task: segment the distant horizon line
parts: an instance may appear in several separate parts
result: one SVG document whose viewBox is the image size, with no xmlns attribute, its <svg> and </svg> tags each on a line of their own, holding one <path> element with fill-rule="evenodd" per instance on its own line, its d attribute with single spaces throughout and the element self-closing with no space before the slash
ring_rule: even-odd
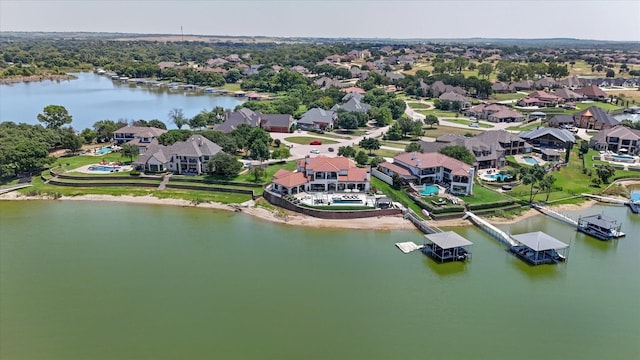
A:
<svg viewBox="0 0 640 360">
<path fill-rule="evenodd" d="M 521 37 L 480 37 L 476 36 L 470 37 L 434 37 L 430 38 L 424 37 L 345 37 L 319 36 L 287 36 L 265 35 L 244 35 L 200 34 L 162 33 L 128 32 L 106 31 L 50 31 L 28 30 L 11 30 L 0 32 L 0 38 L 2 34 L 21 33 L 29 33 L 52 34 L 60 33 L 65 34 L 103 34 L 126 35 L 163 36 L 173 36 L 218 37 L 230 38 L 234 37 L 245 38 L 263 38 L 286 39 L 324 39 L 347 40 L 408 40 L 412 41 L 427 40 L 431 41 L 444 40 L 527 40 L 531 41 L 536 40 L 570 40 L 575 41 L 598 42 L 635 43 L 640 43 L 640 40 L 613 40 L 591 39 L 568 37 L 535 37 L 531 38 Z"/>
</svg>

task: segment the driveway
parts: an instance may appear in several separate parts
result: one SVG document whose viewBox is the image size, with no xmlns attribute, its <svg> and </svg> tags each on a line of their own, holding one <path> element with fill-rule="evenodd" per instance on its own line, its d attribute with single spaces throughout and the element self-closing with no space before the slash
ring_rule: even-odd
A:
<svg viewBox="0 0 640 360">
<path fill-rule="evenodd" d="M 340 136 L 349 137 L 349 139 L 341 139 L 324 136 L 324 134 L 320 134 L 304 131 L 297 131 L 293 133 L 270 133 L 270 136 L 274 139 L 279 139 L 284 146 L 290 146 L 291 157 L 290 157 L 285 160 L 293 160 L 303 158 L 307 155 L 314 156 L 322 155 L 330 157 L 336 157 L 337 155 L 338 148 L 342 146 L 352 146 L 358 144 L 364 137 L 378 137 L 388 130 L 388 126 L 369 130 L 371 134 L 359 136 L 353 136 L 346 134 L 335 134 Z M 284 139 L 293 136 L 306 136 L 320 139 L 324 139 L 337 142 L 337 143 L 317 145 L 299 144 L 289 142 Z M 312 154 L 310 150 L 318 150 L 320 154 Z M 329 146 L 333 148 L 333 152 L 328 151 Z"/>
</svg>

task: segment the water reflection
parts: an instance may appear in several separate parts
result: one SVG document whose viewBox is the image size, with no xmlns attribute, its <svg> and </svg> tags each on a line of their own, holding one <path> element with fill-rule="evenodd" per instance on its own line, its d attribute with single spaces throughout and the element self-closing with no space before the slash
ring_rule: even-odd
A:
<svg viewBox="0 0 640 360">
<path fill-rule="evenodd" d="M 553 278 L 557 278 L 565 275 L 566 268 L 565 270 L 566 263 L 550 264 L 536 265 L 538 266 L 531 265 L 520 259 L 516 255 L 512 255 L 511 265 L 517 269 L 529 279 L 529 280 L 534 281 L 547 280 Z M 570 263 L 570 257 L 568 261 Z"/>
<path fill-rule="evenodd" d="M 424 265 L 441 278 L 445 277 L 449 277 L 456 276 L 464 274 L 469 266 L 468 262 L 456 261 L 452 262 L 440 263 L 428 256 L 424 255 L 422 261 Z"/>
</svg>

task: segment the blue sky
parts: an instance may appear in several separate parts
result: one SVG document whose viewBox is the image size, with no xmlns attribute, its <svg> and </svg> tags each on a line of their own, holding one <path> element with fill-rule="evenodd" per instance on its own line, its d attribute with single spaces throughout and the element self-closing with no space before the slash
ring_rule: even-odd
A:
<svg viewBox="0 0 640 360">
<path fill-rule="evenodd" d="M 181 25 L 185 34 L 219 35 L 335 37 L 390 38 L 454 38 L 477 37 L 506 38 L 535 38 L 568 37 L 586 39 L 640 41 L 640 1 L 634 0 L 531 1 L 527 0 L 471 1 L 450 0 L 446 1 L 354 1 L 344 0 L 304 1 L 175 1 L 141 0 L 128 1 L 76 0 L 58 1 L 0 0 L 0 31 L 72 31 L 180 34 Z"/>
</svg>

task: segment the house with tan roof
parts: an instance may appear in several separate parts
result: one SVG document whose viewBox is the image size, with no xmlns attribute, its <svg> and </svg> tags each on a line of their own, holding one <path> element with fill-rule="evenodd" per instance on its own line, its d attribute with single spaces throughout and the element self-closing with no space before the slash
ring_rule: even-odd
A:
<svg viewBox="0 0 640 360">
<path fill-rule="evenodd" d="M 631 129 L 621 125 L 617 125 L 609 129 L 605 129 L 600 131 L 590 139 L 590 146 L 597 150 L 607 150 L 622 154 L 636 155 L 640 154 L 640 130 Z"/>
<path fill-rule="evenodd" d="M 283 195 L 300 193 L 301 192 L 343 192 L 344 190 L 365 192 L 370 190 L 370 168 L 358 168 L 353 161 L 345 157 L 336 157 L 332 158 L 324 156 L 319 156 L 313 157 L 307 156 L 306 158 L 298 160 L 296 171 L 280 170 L 274 174 L 272 182 L 272 191 Z"/>
<path fill-rule="evenodd" d="M 592 129 L 596 130 L 612 128 L 619 123 L 613 116 L 601 108 L 596 106 L 592 106 L 578 113 L 574 114 L 574 118 L 576 127 L 588 129 Z"/>
<path fill-rule="evenodd" d="M 132 144 L 138 146 L 141 154 L 143 154 L 148 146 L 151 145 L 154 140 L 161 135 L 167 132 L 166 130 L 153 127 L 131 126 L 126 126 L 116 130 L 113 134 L 115 143 L 119 145 L 125 143 Z"/>
<path fill-rule="evenodd" d="M 595 85 L 590 85 L 582 88 L 576 89 L 575 92 L 582 95 L 586 98 L 593 100 L 603 100 L 607 98 L 607 94 L 597 86 Z"/>
<path fill-rule="evenodd" d="M 447 189 L 450 193 L 455 194 L 469 195 L 473 193 L 473 179 L 475 170 L 473 166 L 458 160 L 436 152 L 428 153 L 412 152 L 410 153 L 402 153 L 395 156 L 392 163 L 386 162 L 380 164 L 379 167 L 382 172 L 389 176 L 397 175 L 408 181 L 414 182 L 418 184 L 439 184 Z"/>
<path fill-rule="evenodd" d="M 144 171 L 159 172 L 170 171 L 179 174 L 184 174 L 199 175 L 207 171 L 206 164 L 213 156 L 222 151 L 221 147 L 201 135 L 195 135 L 184 141 L 177 142 L 172 145 L 168 146 L 161 145 L 157 143 L 150 145 L 146 152 L 132 163 L 136 168 Z"/>
</svg>

